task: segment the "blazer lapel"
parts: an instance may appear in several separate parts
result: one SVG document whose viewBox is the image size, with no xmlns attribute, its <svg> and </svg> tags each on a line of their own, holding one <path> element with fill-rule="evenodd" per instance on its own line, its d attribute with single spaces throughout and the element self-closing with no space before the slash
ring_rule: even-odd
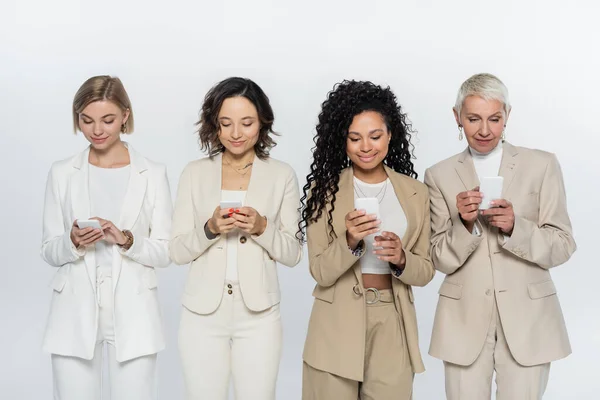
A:
<svg viewBox="0 0 600 400">
<path fill-rule="evenodd" d="M 420 213 L 414 212 L 414 207 L 410 206 L 411 198 L 417 194 L 416 190 L 410 185 L 405 184 L 395 171 L 386 166 L 385 167 L 386 172 L 394 189 L 397 198 L 402 208 L 407 220 L 407 227 L 404 235 L 401 239 L 403 246 L 406 250 L 410 250 L 414 244 L 418 236 L 415 234 L 417 231 L 420 224 L 417 218 Z"/>
<path fill-rule="evenodd" d="M 479 180 L 477 176 L 471 155 L 468 146 L 459 157 L 455 168 L 466 190 L 471 190 L 479 185 Z"/>
<path fill-rule="evenodd" d="M 74 160 L 73 167 L 77 170 L 72 175 L 70 179 L 70 200 L 74 219 L 88 219 L 92 217 L 91 213 L 89 189 L 89 154 L 90 148 L 88 147 Z M 86 249 L 84 257 L 84 261 L 91 285 L 95 288 L 96 284 L 96 271 L 95 250 L 93 246 Z"/>
<path fill-rule="evenodd" d="M 126 143 L 125 144 L 128 149 L 130 158 L 130 175 L 128 185 L 121 209 L 117 227 L 122 230 L 132 230 L 141 210 L 146 193 L 147 183 L 147 179 L 143 173 L 148 170 L 145 160 Z M 113 259 L 112 276 L 113 291 L 115 292 L 120 275 L 122 264 L 122 259 L 115 250 Z M 134 231 L 134 237 L 136 236 Z"/>
<path fill-rule="evenodd" d="M 258 211 L 262 216 L 268 211 L 263 207 L 265 200 L 269 200 L 269 196 L 265 196 L 265 193 L 268 193 L 268 189 L 265 185 L 269 178 L 268 173 L 268 164 L 257 156 L 255 156 L 245 198 L 244 205 L 252 207 Z M 220 172 L 219 176 L 221 176 Z"/>
<path fill-rule="evenodd" d="M 120 217 L 117 225 L 119 229 L 126 230 L 131 230 L 136 221 L 142 207 L 145 196 L 147 184 L 147 179 L 143 173 L 148 170 L 145 160 L 134 151 L 131 146 L 127 145 L 130 157 L 130 176 L 128 185 L 123 204 L 121 208 Z"/>
<path fill-rule="evenodd" d="M 518 149 L 509 143 L 504 141 L 503 146 L 503 152 L 501 164 L 499 172 L 500 176 L 504 177 L 502 193 L 502 198 L 507 198 L 507 192 L 514 177 L 518 165 L 517 160 Z"/>
</svg>

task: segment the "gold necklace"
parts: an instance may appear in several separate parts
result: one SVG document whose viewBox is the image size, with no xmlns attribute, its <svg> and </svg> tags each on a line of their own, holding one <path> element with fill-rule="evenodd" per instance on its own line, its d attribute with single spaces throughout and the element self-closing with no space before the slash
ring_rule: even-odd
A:
<svg viewBox="0 0 600 400">
<path fill-rule="evenodd" d="M 230 162 L 223 158 L 224 163 L 227 165 L 234 171 L 238 174 L 243 177 L 250 171 L 250 167 L 253 166 L 253 162 L 249 162 L 247 163 L 242 167 L 237 168 L 233 166 Z M 245 172 L 240 172 L 240 171 L 244 171 Z"/>
</svg>

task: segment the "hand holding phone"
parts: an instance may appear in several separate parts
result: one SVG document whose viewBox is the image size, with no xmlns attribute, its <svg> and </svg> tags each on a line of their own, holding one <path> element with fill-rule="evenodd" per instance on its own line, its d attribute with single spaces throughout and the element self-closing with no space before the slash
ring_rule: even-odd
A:
<svg viewBox="0 0 600 400">
<path fill-rule="evenodd" d="M 379 232 L 379 226 L 381 222 L 379 219 L 379 203 L 377 198 L 359 198 L 355 200 L 355 209 L 346 215 L 346 237 L 348 245 L 353 249 L 357 247 L 361 240 L 370 235 L 373 235 Z"/>
<path fill-rule="evenodd" d="M 75 220 L 72 226 L 70 236 L 73 245 L 77 248 L 91 245 L 105 237 L 99 221 L 95 220 Z"/>
</svg>

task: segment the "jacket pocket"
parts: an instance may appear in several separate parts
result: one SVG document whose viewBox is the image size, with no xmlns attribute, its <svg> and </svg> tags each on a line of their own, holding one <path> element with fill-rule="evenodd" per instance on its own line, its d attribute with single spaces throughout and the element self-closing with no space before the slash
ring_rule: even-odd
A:
<svg viewBox="0 0 600 400">
<path fill-rule="evenodd" d="M 531 299 L 538 299 L 550 296 L 551 295 L 556 294 L 556 289 L 554 284 L 552 280 L 548 280 L 541 282 L 528 284 L 528 292 Z"/>
<path fill-rule="evenodd" d="M 65 286 L 68 279 L 67 275 L 61 270 L 59 268 L 59 270 L 54 276 L 51 282 L 50 287 L 55 291 L 59 293 L 61 293 L 63 290 Z"/>
<path fill-rule="evenodd" d="M 312 295 L 317 299 L 322 300 L 329 303 L 333 303 L 334 298 L 335 286 L 335 285 L 328 287 L 323 287 L 319 285 L 316 285 L 313 291 Z"/>
<path fill-rule="evenodd" d="M 462 296 L 462 285 L 450 282 L 444 281 L 440 287 L 438 294 L 441 296 L 459 300 Z"/>
</svg>

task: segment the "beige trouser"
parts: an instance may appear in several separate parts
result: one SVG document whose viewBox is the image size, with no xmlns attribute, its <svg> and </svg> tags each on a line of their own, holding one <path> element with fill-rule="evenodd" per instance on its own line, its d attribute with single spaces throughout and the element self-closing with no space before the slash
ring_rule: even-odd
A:
<svg viewBox="0 0 600 400">
<path fill-rule="evenodd" d="M 367 305 L 366 312 L 366 340 L 364 374 L 364 382 L 355 381 L 313 368 L 307 364 L 303 363 L 303 381 L 302 400 L 410 400 L 412 396 L 412 387 L 414 374 L 411 367 L 402 318 L 394 305 L 392 289 L 379 290 L 380 296 L 379 301 L 372 304 L 367 304 L 376 300 L 375 293 L 367 289 L 366 296 Z"/>
<path fill-rule="evenodd" d="M 491 398 L 491 389 L 493 372 L 496 371 L 496 400 L 541 400 L 547 385 L 550 367 L 550 363 L 527 367 L 518 364 L 512 356 L 505 338 L 497 308 L 494 303 L 492 318 L 488 334 L 481 353 L 474 363 L 468 366 L 462 366 L 450 363 L 444 361 L 445 369 L 446 395 L 448 400 L 483 400 Z"/>
</svg>

